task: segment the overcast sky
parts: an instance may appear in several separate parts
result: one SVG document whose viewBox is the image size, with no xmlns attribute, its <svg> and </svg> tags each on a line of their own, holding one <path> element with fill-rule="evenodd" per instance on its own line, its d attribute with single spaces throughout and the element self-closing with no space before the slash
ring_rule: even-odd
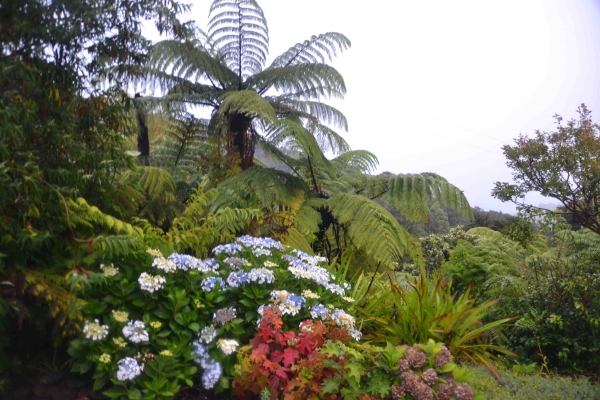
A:
<svg viewBox="0 0 600 400">
<path fill-rule="evenodd" d="M 372 0 L 368 2 L 341 0 L 258 0 L 268 22 L 270 37 L 269 62 L 294 44 L 324 32 L 335 31 L 346 34 L 353 46 L 331 63 L 344 76 L 348 92 L 345 99 L 331 102 L 345 114 L 349 121 L 349 131 L 343 135 L 353 148 L 369 150 L 379 156 L 379 172 L 407 173 L 436 172 L 464 191 L 471 205 L 508 212 L 514 211 L 514 206 L 492 199 L 490 192 L 495 181 L 510 181 L 511 176 L 500 147 L 511 142 L 519 133 L 532 134 L 536 129 L 553 130 L 553 114 L 558 113 L 567 119 L 575 117 L 578 104 L 585 103 L 592 110 L 595 121 L 600 122 L 600 23 L 600 2 L 593 0 L 387 0 Z M 195 0 L 192 17 L 201 29 L 206 29 L 210 0 Z M 538 196 L 528 196 L 533 203 L 549 202 Z"/>
</svg>

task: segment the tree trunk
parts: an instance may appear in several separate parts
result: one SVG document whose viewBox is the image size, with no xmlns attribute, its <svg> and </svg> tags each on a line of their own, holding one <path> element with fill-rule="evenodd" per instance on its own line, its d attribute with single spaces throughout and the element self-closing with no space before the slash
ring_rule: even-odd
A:
<svg viewBox="0 0 600 400">
<path fill-rule="evenodd" d="M 140 153 L 138 157 L 142 165 L 147 166 L 149 165 L 149 154 L 150 148 L 148 132 L 148 128 L 146 124 L 145 115 L 143 108 L 139 103 L 135 102 L 136 114 L 139 127 L 139 131 L 137 139 L 137 148 Z M 141 97 L 139 93 L 136 93 L 135 98 L 139 98 Z"/>
<path fill-rule="evenodd" d="M 255 149 L 253 133 L 250 131 L 252 119 L 244 115 L 239 114 L 235 114 L 229 118 L 229 128 L 233 138 L 229 145 L 230 149 L 229 152 L 234 152 L 239 156 L 241 169 L 243 170 L 247 169 L 253 166 L 253 161 Z"/>
</svg>

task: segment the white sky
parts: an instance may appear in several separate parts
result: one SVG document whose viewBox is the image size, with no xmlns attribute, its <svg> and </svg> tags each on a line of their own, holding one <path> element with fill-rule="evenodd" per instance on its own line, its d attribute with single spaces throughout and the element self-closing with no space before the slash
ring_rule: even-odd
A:
<svg viewBox="0 0 600 400">
<path fill-rule="evenodd" d="M 342 134 L 354 149 L 366 149 L 376 154 L 380 162 L 379 172 L 407 173 L 436 172 L 464 191 L 471 205 L 508 212 L 514 211 L 514 205 L 494 200 L 490 194 L 494 181 L 510 181 L 511 176 L 500 147 L 509 143 L 520 133 L 531 134 L 537 129 L 552 130 L 555 112 L 568 119 L 575 117 L 576 106 L 585 102 L 596 121 L 600 123 L 600 50 L 600 2 L 593 0 L 407 0 L 362 2 L 345 0 L 258 0 L 266 16 L 270 34 L 270 61 L 293 45 L 321 32 L 336 31 L 344 34 L 352 41 L 352 47 L 332 62 L 345 79 L 348 92 L 345 99 L 330 102 L 344 113 L 349 121 L 349 132 Z M 200 28 L 205 29 L 211 0 L 195 0 L 192 17 Z M 535 204 L 548 201 L 538 195 L 527 198 Z"/>
</svg>

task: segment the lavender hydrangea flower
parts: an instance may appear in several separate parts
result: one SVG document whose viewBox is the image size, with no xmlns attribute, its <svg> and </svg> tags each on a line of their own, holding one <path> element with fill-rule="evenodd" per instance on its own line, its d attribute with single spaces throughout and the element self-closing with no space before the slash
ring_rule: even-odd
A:
<svg viewBox="0 0 600 400">
<path fill-rule="evenodd" d="M 134 320 L 129 322 L 122 330 L 124 336 L 130 340 L 131 342 L 136 343 L 144 342 L 149 340 L 149 336 L 147 331 L 143 322 L 138 320 Z"/>
<path fill-rule="evenodd" d="M 314 319 L 321 318 L 319 319 L 324 319 L 328 317 L 330 313 L 330 311 L 322 304 L 317 304 L 309 308 L 311 316 Z"/>
<path fill-rule="evenodd" d="M 117 378 L 120 381 L 125 381 L 133 379 L 142 373 L 143 367 L 139 365 L 135 359 L 130 357 L 126 357 L 118 361 L 118 365 Z"/>
<path fill-rule="evenodd" d="M 219 268 L 219 264 L 217 259 L 214 258 L 204 259 L 203 262 L 204 266 L 213 271 L 214 272 L 216 272 Z"/>
</svg>

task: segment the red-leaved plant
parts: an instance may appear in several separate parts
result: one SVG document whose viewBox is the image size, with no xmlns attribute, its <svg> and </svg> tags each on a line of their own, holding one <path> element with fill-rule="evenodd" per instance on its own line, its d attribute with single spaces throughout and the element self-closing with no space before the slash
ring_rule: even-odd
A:
<svg viewBox="0 0 600 400">
<path fill-rule="evenodd" d="M 324 361 L 331 358 L 318 351 L 327 339 L 349 341 L 351 337 L 347 329 L 330 327 L 319 321 L 307 320 L 301 323 L 298 335 L 291 331 L 283 332 L 282 327 L 281 312 L 276 306 L 272 309 L 266 307 L 259 329 L 259 333 L 250 341 L 251 345 L 242 350 L 238 354 L 238 365 L 235 378 L 233 382 L 233 388 L 238 398 L 248 398 L 251 394 L 264 396 L 268 394 L 271 399 L 280 398 L 281 394 L 286 399 L 304 399 L 317 398 L 321 391 L 321 384 L 324 379 L 332 376 L 333 371 L 325 365 Z"/>
</svg>

